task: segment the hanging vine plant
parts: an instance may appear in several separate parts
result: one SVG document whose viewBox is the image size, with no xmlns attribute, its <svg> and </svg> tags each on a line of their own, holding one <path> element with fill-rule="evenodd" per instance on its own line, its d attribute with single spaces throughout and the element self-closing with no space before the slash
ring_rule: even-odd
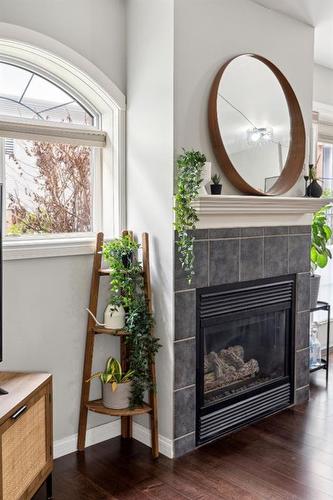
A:
<svg viewBox="0 0 333 500">
<path fill-rule="evenodd" d="M 194 250 L 193 252 L 194 238 L 189 231 L 195 230 L 198 217 L 195 210 L 192 206 L 192 202 L 197 198 L 201 181 L 202 169 L 206 160 L 205 154 L 195 150 L 185 151 L 177 158 L 177 191 L 175 199 L 175 221 L 174 226 L 177 232 L 177 240 L 176 240 L 179 258 L 189 284 L 190 284 L 194 275 Z"/>
<path fill-rule="evenodd" d="M 145 298 L 142 262 L 137 261 L 137 256 L 140 245 L 127 234 L 118 239 L 115 239 L 103 245 L 103 256 L 112 271 L 110 275 L 110 303 L 116 306 L 123 306 L 125 310 L 125 327 L 129 334 L 126 338 L 126 342 L 129 347 L 128 369 L 133 371 L 132 382 L 133 380 L 130 407 L 142 406 L 143 402 L 144 392 L 152 388 L 152 383 L 150 369 L 150 364 L 160 347 L 159 339 L 151 335 L 151 329 L 154 323 L 153 318 L 148 309 Z"/>
</svg>

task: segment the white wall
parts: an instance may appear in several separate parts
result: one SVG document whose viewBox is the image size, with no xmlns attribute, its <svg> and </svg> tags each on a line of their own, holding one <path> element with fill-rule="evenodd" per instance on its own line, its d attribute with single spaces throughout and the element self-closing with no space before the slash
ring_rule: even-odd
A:
<svg viewBox="0 0 333 500">
<path fill-rule="evenodd" d="M 173 374 L 173 319 L 172 308 L 173 286 L 173 231 L 172 227 L 173 215 L 172 205 L 173 183 L 173 0 L 128 0 L 128 21 L 127 112 L 127 181 L 128 227 L 139 233 L 143 231 L 149 232 L 151 237 L 152 277 L 156 324 L 156 333 L 160 338 L 163 345 L 157 359 L 159 415 L 160 434 L 168 438 L 172 438 L 172 423 L 173 419 L 172 406 Z"/>
<path fill-rule="evenodd" d="M 79 256 L 10 261 L 4 262 L 4 361 L 1 365 L 1 370 L 44 370 L 52 373 L 54 377 L 54 438 L 58 440 L 77 433 L 87 314 L 83 309 L 88 305 L 92 264 L 92 256 Z M 91 60 L 105 74 L 123 90 L 125 86 L 126 75 L 125 54 L 125 8 L 123 0 L 6 0 L 2 0 L 0 10 L 0 37 L 10 37 L 33 44 L 64 57 L 73 58 L 72 63 L 76 64 L 76 52 Z M 100 369 L 108 355 L 117 354 L 118 342 L 110 338 L 97 338 L 96 343 L 95 368 Z M 89 415 L 88 427 L 104 423 L 107 419 L 100 415 Z M 107 292 L 105 281 L 101 295 L 100 318 L 106 302 Z M 96 77 L 102 82 L 103 78 L 96 69 Z M 60 45 L 59 41 L 75 51 L 75 53 Z M 99 396 L 94 389 L 92 396 Z M 48 36 L 41 36 L 37 31 Z"/>
<path fill-rule="evenodd" d="M 333 70 L 317 64 L 315 64 L 314 67 L 313 97 L 313 101 L 333 106 Z"/>
<path fill-rule="evenodd" d="M 264 8 L 248 0 L 176 0 L 175 5 L 175 147 L 177 153 L 182 147 L 199 149 L 206 153 L 209 161 L 217 168 L 208 133 L 207 120 L 207 103 L 211 84 L 220 66 L 230 57 L 243 53 L 256 53 L 265 57 L 277 65 L 290 82 L 299 100 L 307 130 L 309 130 L 311 115 L 313 60 L 313 29 L 297 21 Z M 235 189 L 224 179 L 224 193 L 234 193 Z"/>
<path fill-rule="evenodd" d="M 95 64 L 101 70 L 124 92 L 126 83 L 125 66 L 126 68 L 125 57 L 125 4 L 125 0 L 1 0 L 0 11 L 0 22 L 15 24 L 49 36 L 71 48 Z"/>
</svg>

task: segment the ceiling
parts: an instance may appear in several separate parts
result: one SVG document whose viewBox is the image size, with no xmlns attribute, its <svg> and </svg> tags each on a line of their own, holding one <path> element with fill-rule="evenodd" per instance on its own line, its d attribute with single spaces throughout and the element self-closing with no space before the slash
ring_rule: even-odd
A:
<svg viewBox="0 0 333 500">
<path fill-rule="evenodd" d="M 315 45 L 314 54 L 315 62 L 322 65 L 333 69 L 333 0 L 252 0 L 256 3 L 273 10 L 280 12 L 312 26 L 315 27 Z"/>
</svg>

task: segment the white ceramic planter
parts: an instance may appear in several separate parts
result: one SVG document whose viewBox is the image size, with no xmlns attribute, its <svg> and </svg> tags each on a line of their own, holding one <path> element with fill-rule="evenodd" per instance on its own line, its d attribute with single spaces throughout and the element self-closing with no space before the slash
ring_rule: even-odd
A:
<svg viewBox="0 0 333 500">
<path fill-rule="evenodd" d="M 113 409 L 123 409 L 128 408 L 129 404 L 130 396 L 131 392 L 132 382 L 125 383 L 121 383 L 117 385 L 117 388 L 113 393 L 112 388 L 112 384 L 108 383 L 103 385 L 103 403 L 105 407 Z"/>
</svg>

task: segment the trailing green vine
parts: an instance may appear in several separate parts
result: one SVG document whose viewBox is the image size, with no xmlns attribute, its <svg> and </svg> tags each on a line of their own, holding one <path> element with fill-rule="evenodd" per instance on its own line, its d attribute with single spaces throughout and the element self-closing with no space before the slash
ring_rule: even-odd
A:
<svg viewBox="0 0 333 500">
<path fill-rule="evenodd" d="M 125 312 L 125 328 L 131 334 L 126 337 L 126 342 L 129 347 L 128 368 L 134 372 L 132 378 L 132 391 L 130 403 L 131 407 L 142 406 L 144 392 L 152 388 L 152 383 L 150 369 L 150 363 L 160 348 L 159 339 L 150 335 L 154 320 L 148 310 L 145 298 L 142 262 L 137 261 L 137 254 L 140 246 L 127 235 L 111 241 L 103 245 L 103 257 L 111 269 L 110 278 L 110 304 L 117 306 L 123 305 Z"/>
<path fill-rule="evenodd" d="M 193 150 L 189 151 L 185 151 L 178 157 L 177 164 L 177 191 L 175 199 L 175 221 L 174 226 L 177 232 L 177 247 L 180 262 L 190 284 L 194 275 L 194 254 L 193 250 L 194 238 L 189 231 L 195 230 L 198 217 L 195 210 L 192 206 L 192 202 L 197 198 L 201 181 L 202 169 L 206 160 L 205 155 L 198 151 Z"/>
</svg>

